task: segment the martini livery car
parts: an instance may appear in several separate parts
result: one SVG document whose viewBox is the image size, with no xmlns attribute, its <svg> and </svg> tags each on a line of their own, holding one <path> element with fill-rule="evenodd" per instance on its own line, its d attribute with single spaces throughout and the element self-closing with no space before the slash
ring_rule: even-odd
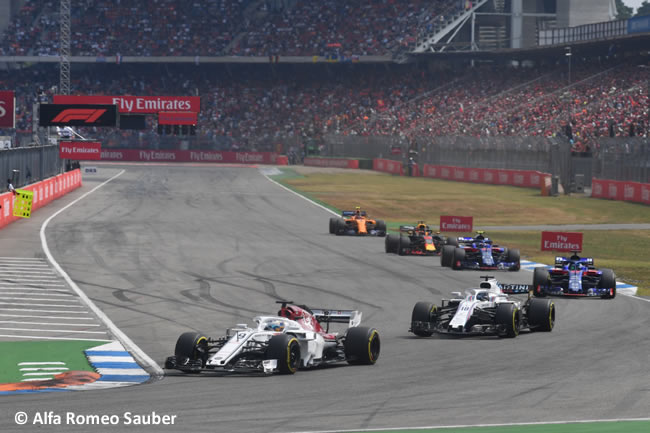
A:
<svg viewBox="0 0 650 433">
<path fill-rule="evenodd" d="M 211 338 L 199 333 L 189 332 L 182 334 L 177 341 L 174 355 L 166 359 L 165 368 L 178 370 L 188 373 L 198 373 L 204 371 L 219 371 L 232 372 L 241 371 L 289 374 L 295 373 L 298 369 L 342 362 L 353 364 L 372 365 L 377 361 L 380 351 L 380 339 L 377 329 L 359 326 L 361 319 L 361 312 L 353 310 L 339 310 L 311 309 L 281 301 L 282 306 L 277 316 L 258 316 L 253 319 L 255 325 L 250 327 L 245 324 L 239 324 L 228 330 L 224 337 Z M 330 323 L 344 323 L 349 326 L 343 334 L 329 332 Z"/>
<path fill-rule="evenodd" d="M 575 253 L 570 257 L 555 257 L 555 267 L 549 269 L 540 267 L 534 269 L 533 280 L 534 295 L 540 297 L 551 295 L 585 297 L 600 297 L 604 299 L 613 299 L 616 295 L 616 278 L 614 272 L 610 269 L 603 269 L 599 270 L 595 268 L 593 258 L 581 258 Z"/>
<path fill-rule="evenodd" d="M 459 292 L 452 292 L 454 298 L 442 301 L 440 307 L 428 302 L 417 302 L 412 312 L 410 332 L 422 337 L 430 336 L 434 333 L 461 335 L 497 335 L 501 337 L 516 337 L 522 329 L 550 332 L 553 328 L 555 320 L 555 304 L 549 300 L 528 297 L 527 301 L 522 301 L 509 297 L 504 291 L 515 291 L 520 285 L 514 290 L 510 290 L 509 285 L 500 285 L 493 277 L 485 276 L 478 288 L 467 289 L 463 298 Z"/>
</svg>

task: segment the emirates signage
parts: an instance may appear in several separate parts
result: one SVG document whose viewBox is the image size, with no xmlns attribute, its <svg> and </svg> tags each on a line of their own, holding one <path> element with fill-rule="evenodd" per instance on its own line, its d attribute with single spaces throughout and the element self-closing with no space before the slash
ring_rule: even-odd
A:
<svg viewBox="0 0 650 433">
<path fill-rule="evenodd" d="M 158 113 L 164 111 L 181 112 L 192 112 L 196 113 L 200 112 L 200 97 L 196 96 L 122 96 L 100 95 L 54 95 L 54 103 L 59 104 L 102 104 L 117 105 L 119 113 L 142 113 L 147 114 Z"/>
<path fill-rule="evenodd" d="M 117 113 L 114 105 L 79 105 L 57 104 L 40 104 L 39 109 L 39 126 L 93 126 L 114 127 L 117 123 Z"/>
<path fill-rule="evenodd" d="M 60 141 L 59 146 L 59 155 L 61 159 L 86 160 L 101 160 L 101 142 Z"/>
<path fill-rule="evenodd" d="M 583 233 L 567 232 L 549 232 L 543 231 L 541 237 L 541 251 L 557 251 L 578 252 L 582 251 L 583 239 Z"/>
<path fill-rule="evenodd" d="M 0 128 L 15 128 L 15 91 L 0 91 Z"/>
<path fill-rule="evenodd" d="M 473 217 L 469 216 L 446 216 L 440 215 L 440 232 L 473 232 Z"/>
<path fill-rule="evenodd" d="M 197 125 L 197 112 L 168 112 L 158 112 L 158 125 Z"/>
</svg>

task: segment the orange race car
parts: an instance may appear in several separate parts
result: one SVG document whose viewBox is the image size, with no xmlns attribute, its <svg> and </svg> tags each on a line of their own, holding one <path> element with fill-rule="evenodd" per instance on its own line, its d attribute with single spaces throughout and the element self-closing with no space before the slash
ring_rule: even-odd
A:
<svg viewBox="0 0 650 433">
<path fill-rule="evenodd" d="M 329 223 L 329 233 L 339 235 L 369 235 L 382 237 L 386 236 L 386 225 L 384 221 L 380 220 L 376 220 L 368 218 L 366 211 L 362 211 L 358 206 L 355 211 L 343 211 L 341 217 L 331 217 Z"/>
</svg>

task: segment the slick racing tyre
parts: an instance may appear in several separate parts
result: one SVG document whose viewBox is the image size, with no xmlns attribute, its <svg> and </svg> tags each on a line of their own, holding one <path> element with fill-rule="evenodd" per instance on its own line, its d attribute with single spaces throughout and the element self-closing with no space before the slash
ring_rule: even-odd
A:
<svg viewBox="0 0 650 433">
<path fill-rule="evenodd" d="M 520 328 L 520 313 L 518 308 L 512 303 L 501 303 L 496 306 L 495 321 L 497 325 L 502 325 L 503 329 L 499 334 L 499 337 L 513 338 L 518 336 Z"/>
<path fill-rule="evenodd" d="M 457 247 L 459 246 L 458 239 L 455 237 L 448 237 L 446 240 L 446 245 L 451 245 Z"/>
<path fill-rule="evenodd" d="M 432 303 L 426 302 L 417 302 L 414 307 L 412 313 L 411 322 L 422 322 L 431 323 L 435 322 L 435 318 L 437 311 L 437 306 Z M 417 336 L 424 337 L 428 337 L 432 335 L 434 331 L 424 330 L 419 330 L 418 329 L 411 331 Z"/>
<path fill-rule="evenodd" d="M 203 368 L 207 360 L 208 352 L 207 344 L 208 340 L 207 337 L 202 334 L 194 332 L 185 332 L 178 339 L 175 348 L 175 354 L 177 365 L 181 366 L 189 361 L 201 361 L 201 368 Z M 179 367 L 180 370 L 186 373 L 200 373 L 195 369 L 184 369 Z"/>
<path fill-rule="evenodd" d="M 547 269 L 543 267 L 534 268 L 533 283 L 533 292 L 534 296 L 538 297 L 542 297 L 546 296 L 545 288 L 550 282 L 550 277 L 549 273 Z"/>
<path fill-rule="evenodd" d="M 446 245 L 444 246 L 443 246 L 441 254 L 440 263 L 442 267 L 451 267 L 453 262 L 453 257 L 454 251 L 456 247 L 452 245 Z"/>
<path fill-rule="evenodd" d="M 376 328 L 360 327 L 353 327 L 348 329 L 344 342 L 345 356 L 348 363 L 354 365 L 371 365 L 376 363 L 380 353 L 380 338 Z"/>
<path fill-rule="evenodd" d="M 506 260 L 508 262 L 514 262 L 515 264 L 509 269 L 512 271 L 516 271 L 520 270 L 520 251 L 517 249 L 510 249 L 507 251 Z"/>
<path fill-rule="evenodd" d="M 344 235 L 346 230 L 346 225 L 344 220 L 340 218 L 336 218 L 335 230 L 335 234 L 338 235 Z"/>
<path fill-rule="evenodd" d="M 336 227 L 338 218 L 334 217 L 331 217 L 329 220 L 329 232 L 330 234 L 334 234 L 336 231 Z"/>
<path fill-rule="evenodd" d="M 555 304 L 550 300 L 532 298 L 528 307 L 528 320 L 530 331 L 538 331 L 551 332 L 554 326 L 555 314 Z"/>
<path fill-rule="evenodd" d="M 274 335 L 270 340 L 265 353 L 265 359 L 273 359 L 277 360 L 277 368 L 280 374 L 294 374 L 299 368 L 301 359 L 300 344 L 295 336 L 288 334 L 280 334 L 278 335 Z"/>
<path fill-rule="evenodd" d="M 385 241 L 385 247 L 386 253 L 396 253 L 398 252 L 399 244 L 399 235 L 396 235 L 390 234 L 386 236 Z"/>
<path fill-rule="evenodd" d="M 452 268 L 455 270 L 461 270 L 463 267 L 463 262 L 465 258 L 465 250 L 462 248 L 455 248 L 454 250 L 452 262 Z"/>
<path fill-rule="evenodd" d="M 406 254 L 406 250 L 410 249 L 411 243 L 410 238 L 405 236 L 400 235 L 398 243 L 398 254 L 400 255 L 404 255 Z"/>
<path fill-rule="evenodd" d="M 602 289 L 604 288 L 609 289 L 608 294 L 600 296 L 603 299 L 611 299 L 615 298 L 616 294 L 616 278 L 614 272 L 610 269 L 601 269 L 602 274 L 599 282 L 598 287 Z"/>
<path fill-rule="evenodd" d="M 382 220 L 376 220 L 375 230 L 377 231 L 377 236 L 381 237 L 386 236 L 386 225 L 384 221 Z"/>
</svg>

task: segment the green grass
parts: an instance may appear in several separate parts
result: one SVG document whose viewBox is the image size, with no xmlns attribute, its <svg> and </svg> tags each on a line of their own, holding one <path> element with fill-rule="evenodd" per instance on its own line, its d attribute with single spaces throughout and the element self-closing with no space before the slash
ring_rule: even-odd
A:
<svg viewBox="0 0 650 433">
<path fill-rule="evenodd" d="M 433 225 L 438 225 L 440 215 L 453 215 L 474 216 L 474 226 L 501 225 L 584 224 L 625 223 L 650 223 L 650 207 L 640 204 L 594 199 L 576 196 L 542 197 L 538 190 L 503 186 L 482 185 L 420 178 L 412 178 L 386 175 L 366 176 L 355 173 L 330 174 L 318 173 L 293 176 L 288 172 L 277 180 L 289 187 L 335 210 L 350 209 L 360 206 L 372 217 L 386 220 L 390 229 L 397 229 L 400 224 L 412 224 L 419 220 L 424 220 Z M 639 287 L 639 295 L 650 296 L 650 271 L 647 259 L 650 255 L 650 230 L 621 230 L 617 231 L 585 230 L 583 237 L 583 255 L 594 257 L 596 267 L 613 269 L 619 280 Z M 498 243 L 520 249 L 522 258 L 552 265 L 556 253 L 540 251 L 540 233 L 531 231 L 492 231 L 487 235 Z"/>
</svg>

